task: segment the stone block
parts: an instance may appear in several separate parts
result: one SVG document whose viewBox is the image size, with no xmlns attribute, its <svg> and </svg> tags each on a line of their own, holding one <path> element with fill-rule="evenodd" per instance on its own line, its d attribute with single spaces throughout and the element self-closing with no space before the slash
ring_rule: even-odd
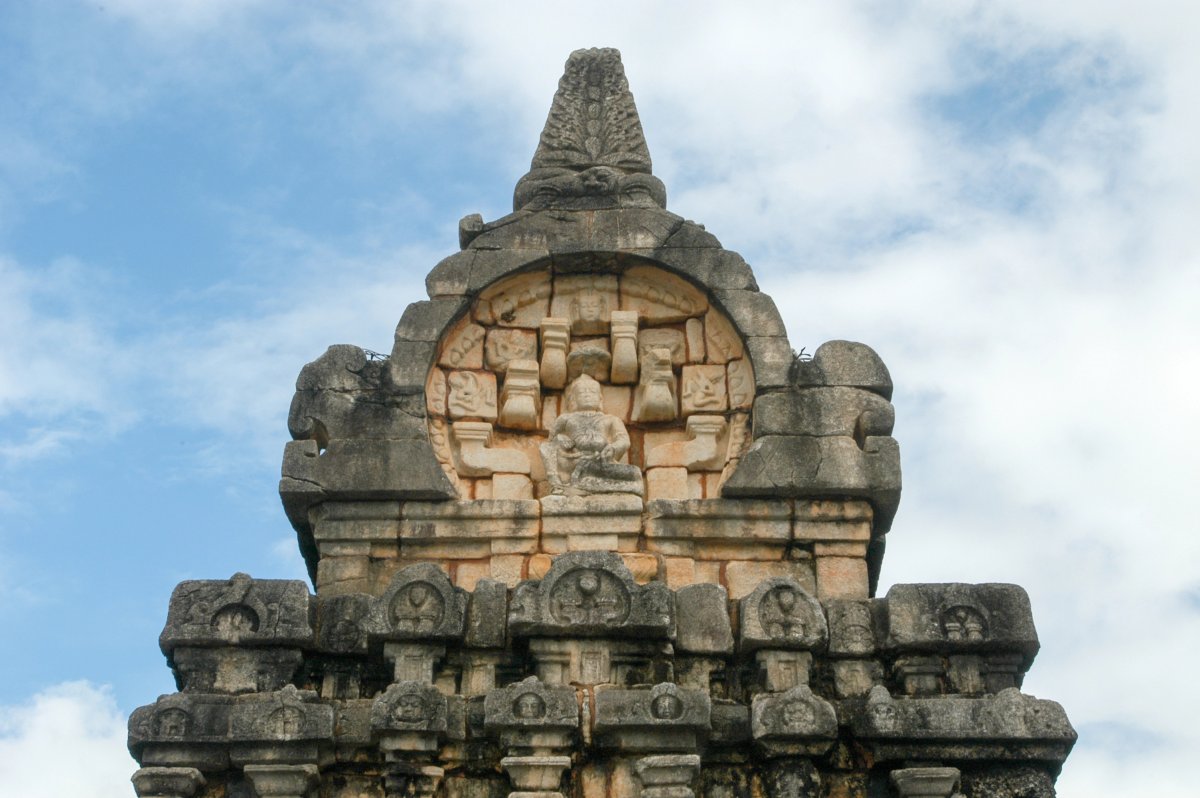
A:
<svg viewBox="0 0 1200 798">
<path fill-rule="evenodd" d="M 595 712 L 593 730 L 600 745 L 628 752 L 695 751 L 711 729 L 711 700 L 705 692 L 683 689 L 671 683 L 662 683 L 646 689 L 599 688 L 595 690 Z"/>
<path fill-rule="evenodd" d="M 889 529 L 899 500 L 900 488 L 900 468 L 898 448 L 893 438 L 867 438 L 861 450 L 851 437 L 773 436 L 758 438 L 741 458 L 738 466 L 722 486 L 722 495 L 729 497 L 746 497 L 761 496 L 807 498 L 864 498 L 871 503 L 875 512 L 876 535 Z"/>
<path fill-rule="evenodd" d="M 681 466 L 690 471 L 720 470 L 726 463 L 727 443 L 724 434 L 726 423 L 722 416 L 704 415 L 692 415 L 687 418 L 687 440 L 673 441 L 650 447 L 651 436 L 647 434 L 645 464 L 647 468 L 667 466 Z"/>
<path fill-rule="evenodd" d="M 474 590 L 479 580 L 487 577 L 490 572 L 490 564 L 486 561 L 461 561 L 453 564 L 453 581 L 454 585 L 469 592 Z"/>
<path fill-rule="evenodd" d="M 758 291 L 742 290 L 717 289 L 712 292 L 717 303 L 722 307 L 735 328 L 748 335 L 752 330 L 754 335 L 761 336 L 786 338 L 787 332 L 773 300 L 769 295 Z"/>
<path fill-rule="evenodd" d="M 785 337 L 759 337 L 753 336 L 746 339 L 746 347 L 753 370 L 757 394 L 767 390 L 785 387 L 789 384 L 789 376 L 796 355 Z"/>
<path fill-rule="evenodd" d="M 725 379 L 725 367 L 718 365 L 689 365 L 683 367 L 681 381 L 681 403 L 683 415 L 690 415 L 700 413 L 721 413 L 728 409 L 729 405 Z"/>
<path fill-rule="evenodd" d="M 841 435 L 861 440 L 866 436 L 890 435 L 894 425 L 894 409 L 890 402 L 876 394 L 862 389 L 841 387 L 824 387 L 767 394 L 761 397 L 754 407 L 753 431 L 756 438 L 766 435 L 809 435 L 820 436 Z"/>
<path fill-rule="evenodd" d="M 535 430 L 539 427 L 541 419 L 541 388 L 539 378 L 539 365 L 536 359 L 514 360 L 509 363 L 500 397 L 499 423 L 507 428 L 526 430 Z"/>
<path fill-rule="evenodd" d="M 188 767 L 147 767 L 136 770 L 131 779 L 138 798 L 191 798 L 207 783 L 199 769 Z"/>
<path fill-rule="evenodd" d="M 837 542 L 868 544 L 871 538 L 874 513 L 870 504 L 862 500 L 841 501 L 835 500 L 797 500 L 795 508 L 795 518 L 793 528 L 793 539 L 799 542 L 820 542 L 825 544 Z"/>
<path fill-rule="evenodd" d="M 689 557 L 664 557 L 664 580 L 669 587 L 676 590 L 682 587 L 697 583 L 696 566 L 695 560 Z"/>
<path fill-rule="evenodd" d="M 365 623 L 370 638 L 387 641 L 441 641 L 462 639 L 468 592 L 454 586 L 443 569 L 430 563 L 418 563 L 399 570 L 379 597 L 373 601 Z"/>
<path fill-rule="evenodd" d="M 797 361 L 793 381 L 798 387 L 821 386 L 842 386 L 863 389 L 879 395 L 887 400 L 891 399 L 893 386 L 889 371 L 877 354 L 869 347 L 861 343 L 839 340 L 825 342 L 818 348 L 809 362 Z"/>
<path fill-rule="evenodd" d="M 550 277 L 544 270 L 512 276 L 481 291 L 473 307 L 473 317 L 482 324 L 531 329 L 538 329 L 541 321 L 549 315 L 550 298 L 552 290 Z"/>
<path fill-rule="evenodd" d="M 557 556 L 543 580 L 522 582 L 514 592 L 509 615 L 509 627 L 515 636 L 564 637 L 599 636 L 667 638 L 674 632 L 673 602 L 670 592 L 660 581 L 638 586 L 618 554 L 606 551 L 577 551 Z"/>
<path fill-rule="evenodd" d="M 654 266 L 632 266 L 620 278 L 620 306 L 622 310 L 637 311 L 645 322 L 650 325 L 685 321 L 689 318 L 703 315 L 709 306 L 704 294 L 687 281 Z"/>
<path fill-rule="evenodd" d="M 501 743 L 509 747 L 519 747 L 527 749 L 550 749 L 564 746 L 579 729 L 579 710 L 574 689 L 570 687 L 555 687 L 544 684 L 534 676 L 521 681 L 490 691 L 484 699 L 484 727 L 490 734 L 495 734 Z"/>
<path fill-rule="evenodd" d="M 757 387 L 752 367 L 749 360 L 743 358 L 730 361 L 726 366 L 726 379 L 730 408 L 748 410 L 754 405 Z"/>
<path fill-rule="evenodd" d="M 482 369 L 484 362 L 483 354 L 486 329 L 480 325 L 471 322 L 469 317 L 459 320 L 440 342 L 439 365 L 449 369 Z"/>
<path fill-rule="evenodd" d="M 643 584 L 658 578 L 660 559 L 657 555 L 642 553 L 627 553 L 620 555 L 622 560 L 633 576 L 636 583 Z"/>
<path fill-rule="evenodd" d="M 412 394 L 421 392 L 436 352 L 436 343 L 432 341 L 412 341 L 398 338 L 394 343 L 387 364 L 388 376 L 398 394 Z"/>
<path fill-rule="evenodd" d="M 532 500 L 516 500 L 492 499 L 469 502 L 406 502 L 401 511 L 400 535 L 401 555 L 407 558 L 420 557 L 435 559 L 466 559 L 485 558 L 495 554 L 531 553 L 537 549 L 539 502 Z"/>
<path fill-rule="evenodd" d="M 758 560 L 754 561 L 731 561 L 724 564 L 722 581 L 729 591 L 730 598 L 736 600 L 748 596 L 765 580 L 776 578 L 785 578 L 794 580 L 810 593 L 815 594 L 816 585 L 811 563 L 803 561 L 779 561 Z M 698 560 L 697 569 L 702 565 Z"/>
<path fill-rule="evenodd" d="M 493 429 L 492 423 L 481 421 L 457 421 L 452 424 L 452 436 L 454 444 L 452 451 L 454 466 L 459 476 L 488 477 L 496 473 L 529 474 L 532 469 L 529 456 L 516 448 L 492 447 Z"/>
<path fill-rule="evenodd" d="M 486 421 L 495 421 L 497 417 L 497 396 L 495 375 L 489 372 L 473 371 L 449 371 L 447 379 L 449 389 L 447 404 L 448 415 L 453 419 L 480 419 Z"/>
<path fill-rule="evenodd" d="M 747 596 L 739 601 L 739 649 L 744 652 L 755 651 L 762 648 L 789 650 L 824 651 L 828 638 L 828 629 L 822 606 L 796 580 L 785 577 L 772 577 L 764 580 Z"/>
<path fill-rule="evenodd" d="M 620 309 L 618 293 L 618 279 L 616 275 L 606 274 L 578 274 L 580 275 L 555 276 L 554 289 L 549 315 L 558 318 L 567 318 L 571 324 L 572 336 L 589 335 L 607 335 L 609 331 L 609 322 L 612 311 Z"/>
<path fill-rule="evenodd" d="M 1007 584 L 987 584 L 973 585 L 953 583 L 949 584 L 895 585 L 889 590 L 885 600 L 887 624 L 887 646 L 898 651 L 950 653 L 1015 653 L 1024 656 L 1027 668 L 1039 646 L 1027 594 L 1020 586 Z"/>
<path fill-rule="evenodd" d="M 705 362 L 706 351 L 704 327 L 703 321 L 698 318 L 691 318 L 686 322 L 685 329 L 686 351 L 686 362 L 693 363 L 701 363 Z"/>
<path fill-rule="evenodd" d="M 466 645 L 476 648 L 501 648 L 505 645 L 507 616 L 507 589 L 503 582 L 485 578 L 476 581 L 467 605 L 466 625 L 464 638 Z"/>
<path fill-rule="evenodd" d="M 822 599 L 829 626 L 829 639 L 828 656 L 833 657 L 853 657 L 860 658 L 874 656 L 878 646 L 874 607 L 872 600 L 863 598 L 855 599 L 836 599 Z"/>
<path fill-rule="evenodd" d="M 763 685 L 768 692 L 781 692 L 790 690 L 800 685 L 808 685 L 811 677 L 813 656 L 810 651 L 762 649 L 753 653 L 763 679 Z"/>
<path fill-rule="evenodd" d="M 488 369 L 500 374 L 505 374 L 511 361 L 538 360 L 538 334 L 531 330 L 516 328 L 492 328 L 487 331 L 484 353 L 485 363 Z"/>
<path fill-rule="evenodd" d="M 371 577 L 369 557 L 365 555 L 357 556 L 336 556 L 322 555 L 318 563 L 316 585 L 318 592 L 328 595 L 342 595 L 350 593 L 370 593 Z"/>
<path fill-rule="evenodd" d="M 291 479 L 310 484 L 306 487 L 296 489 L 306 497 L 314 484 L 318 486 L 324 498 L 338 500 L 388 500 L 393 499 L 442 500 L 456 497 L 456 491 L 439 464 L 429 443 L 423 440 L 332 440 L 328 448 L 318 456 L 296 458 L 285 454 L 284 480 L 281 484 L 281 494 L 286 504 L 291 497 Z"/>
<path fill-rule="evenodd" d="M 522 474 L 503 474 L 497 473 L 492 476 L 492 499 L 497 500 L 530 500 L 534 499 L 533 490 L 533 484 L 529 476 Z"/>
<path fill-rule="evenodd" d="M 688 359 L 688 351 L 684 333 L 674 328 L 657 327 L 642 329 L 638 335 L 638 349 L 639 357 L 643 357 L 645 352 L 652 349 L 666 349 L 670 354 L 671 362 L 674 367 L 682 366 Z M 692 319 L 695 323 L 700 323 L 698 319 Z"/>
<path fill-rule="evenodd" d="M 252 785 L 257 796 L 261 798 L 304 798 L 319 781 L 319 768 L 313 764 L 246 764 L 243 771 L 247 779 Z"/>
<path fill-rule="evenodd" d="M 883 670 L 880 664 L 872 660 L 849 659 L 832 661 L 831 665 L 834 681 L 835 694 L 839 698 L 852 698 L 866 695 L 877 685 L 883 682 Z"/>
<path fill-rule="evenodd" d="M 467 294 L 469 290 L 471 268 L 476 257 L 476 252 L 465 251 L 456 253 L 445 258 L 436 265 L 427 276 L 425 282 L 427 294 L 432 298 L 450 298 Z"/>
<path fill-rule="evenodd" d="M 675 644 L 678 651 L 695 654 L 731 654 L 733 650 L 733 639 L 729 613 L 727 592 L 721 586 L 713 584 L 695 584 L 679 588 L 676 593 L 677 627 Z"/>
<path fill-rule="evenodd" d="M 637 382 L 638 370 L 638 313 L 634 311 L 614 311 L 610 314 L 611 322 L 611 383 L 616 384 L 631 384 Z"/>
<path fill-rule="evenodd" d="M 178 646 L 247 646 L 308 647 L 313 642 L 314 632 L 310 619 L 310 596 L 305 582 L 296 580 L 257 580 L 239 572 L 227 580 L 188 580 L 178 584 L 171 596 L 166 623 L 159 640 L 161 650 L 168 656 Z"/>
<path fill-rule="evenodd" d="M 570 551 L 590 550 L 635 551 L 641 528 L 642 498 L 631 494 L 604 494 L 588 496 L 568 496 L 552 495 L 541 498 L 542 530 L 541 545 L 543 551 L 554 554 Z"/>
<path fill-rule="evenodd" d="M 683 467 L 657 467 L 646 469 L 646 496 L 649 501 L 666 499 L 683 500 L 689 496 L 688 481 L 688 470 Z"/>
<path fill-rule="evenodd" d="M 725 315 L 715 308 L 710 308 L 704 319 L 706 362 L 716 364 L 723 364 L 742 357 L 744 353 L 743 337 Z"/>
<path fill-rule="evenodd" d="M 791 537 L 791 506 L 784 501 L 706 499 L 702 500 L 652 500 L 647 503 L 645 533 L 647 549 L 667 555 L 713 559 L 781 559 Z"/>
<path fill-rule="evenodd" d="M 817 695 L 806 685 L 799 685 L 785 692 L 761 694 L 754 697 L 751 708 L 751 732 L 757 746 L 775 755 L 820 755 L 831 748 L 837 736 L 838 720 L 833 706 Z"/>
<path fill-rule="evenodd" d="M 397 326 L 395 333 L 396 340 L 420 342 L 436 342 L 442 339 L 444 332 L 451 322 L 467 305 L 462 297 L 455 296 L 411 303 L 407 306 Z"/>
<path fill-rule="evenodd" d="M 836 598 L 842 599 L 867 598 L 869 594 L 868 572 L 864 549 L 862 557 L 820 556 L 815 557 L 815 569 L 817 584 L 817 594 L 821 599 Z"/>
<path fill-rule="evenodd" d="M 951 798 L 959 781 L 960 775 L 958 768 L 946 767 L 918 767 L 894 770 L 888 775 L 900 798 Z"/>
</svg>

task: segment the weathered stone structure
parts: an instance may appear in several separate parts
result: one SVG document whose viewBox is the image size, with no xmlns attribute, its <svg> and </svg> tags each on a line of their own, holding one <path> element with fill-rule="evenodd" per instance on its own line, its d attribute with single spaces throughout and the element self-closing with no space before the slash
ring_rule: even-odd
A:
<svg viewBox="0 0 1200 798">
<path fill-rule="evenodd" d="M 874 598 L 874 582 L 901 489 L 889 372 L 871 348 L 842 340 L 825 343 L 808 360 L 795 357 L 773 301 L 758 290 L 749 266 L 699 225 L 667 212 L 616 50 L 588 50 L 571 55 L 530 170 L 515 188 L 514 213 L 491 223 L 470 215 L 459 224 L 462 250 L 439 263 L 426 278 L 429 298 L 404 311 L 389 358 L 338 345 L 302 370 L 290 414 L 280 493 L 316 584 L 249 578 L 182 583 L 173 594 L 161 643 L 181 690 L 135 712 L 129 724 L 138 796 L 182 797 L 463 798 L 684 798 L 942 796 L 1045 798 L 1076 736 L 1060 706 L 1019 692 L 1038 645 L 1026 593 L 1012 584 L 899 585 Z"/>
</svg>

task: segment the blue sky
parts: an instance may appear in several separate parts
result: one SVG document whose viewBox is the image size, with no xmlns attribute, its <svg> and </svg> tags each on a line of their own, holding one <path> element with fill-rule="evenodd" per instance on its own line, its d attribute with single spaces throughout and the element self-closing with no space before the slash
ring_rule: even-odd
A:
<svg viewBox="0 0 1200 798">
<path fill-rule="evenodd" d="M 884 582 L 1015 581 L 1029 589 L 1044 646 L 1024 689 L 1063 702 L 1082 737 L 1060 780 L 1060 796 L 1191 795 L 1176 763 L 1199 743 L 1196 690 L 1154 672 L 1190 661 L 1200 649 L 1200 539 L 1190 498 L 1199 480 L 1194 415 L 1200 345 L 1200 148 L 1198 16 L 1191 3 L 1020 2 L 669 4 L 439 4 L 109 0 L 103 3 L 8 1 L 0 12 L 0 620 L 10 632 L 0 690 L 0 795 L 129 794 L 122 716 L 174 687 L 156 645 L 171 588 L 182 578 L 300 577 L 303 572 L 275 490 L 296 373 L 334 342 L 386 351 L 404 305 L 423 297 L 423 275 L 457 247 L 457 219 L 468 213 L 503 216 L 534 148 L 566 55 L 579 46 L 619 46 L 671 210 L 699 221 L 750 262 L 784 314 L 794 348 L 845 337 L 871 343 L 892 368 L 906 488 L 884 566 Z M 77 774 L 50 768 L 66 739 L 81 755 Z"/>
</svg>

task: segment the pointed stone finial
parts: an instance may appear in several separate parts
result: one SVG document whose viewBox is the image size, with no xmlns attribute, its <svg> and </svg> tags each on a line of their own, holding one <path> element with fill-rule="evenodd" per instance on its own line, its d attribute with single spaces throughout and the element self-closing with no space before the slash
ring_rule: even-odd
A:
<svg viewBox="0 0 1200 798">
<path fill-rule="evenodd" d="M 618 207 L 665 207 L 665 186 L 651 175 L 651 161 L 634 101 L 628 85 L 618 49 L 594 48 L 574 52 L 569 56 L 528 174 L 519 181 L 514 194 L 514 210 L 549 208 L 584 210 Z"/>
</svg>

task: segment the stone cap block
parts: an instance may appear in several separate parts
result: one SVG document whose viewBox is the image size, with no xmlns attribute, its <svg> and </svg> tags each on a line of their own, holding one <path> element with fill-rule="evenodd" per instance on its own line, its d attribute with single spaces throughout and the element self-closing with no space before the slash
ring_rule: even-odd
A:
<svg viewBox="0 0 1200 798">
<path fill-rule="evenodd" d="M 646 637 L 664 639 L 671 637 L 675 630 L 674 607 L 670 590 L 660 581 L 638 586 L 619 555 L 613 552 L 579 551 L 558 555 L 543 579 L 523 581 L 514 591 L 509 611 L 509 627 L 512 635 L 522 637 Z"/>
<path fill-rule="evenodd" d="M 299 690 L 290 685 L 278 691 L 240 696 L 232 706 L 230 716 L 230 739 L 236 742 L 266 742 L 333 741 L 333 706 L 320 701 L 315 691 Z"/>
<path fill-rule="evenodd" d="M 313 641 L 310 595 L 306 583 L 298 580 L 257 580 L 239 572 L 227 580 L 189 580 L 180 583 L 172 593 L 166 624 L 159 640 L 161 649 L 168 657 L 176 646 L 256 646 L 309 647 Z"/>
<path fill-rule="evenodd" d="M 595 716 L 592 729 L 596 735 L 623 748 L 637 750 L 687 750 L 694 747 L 696 741 L 706 737 L 711 727 L 711 700 L 706 692 L 681 688 L 673 683 L 661 683 L 647 689 L 597 688 L 595 692 Z"/>
<path fill-rule="evenodd" d="M 1039 644 L 1027 593 L 1020 586 L 1009 584 L 972 584 L 951 583 L 893 585 L 885 598 L 888 648 L 898 652 L 963 653 L 1018 652 L 1024 655 L 1027 667 L 1038 650 Z"/>
<path fill-rule="evenodd" d="M 791 577 L 772 577 L 762 581 L 755 590 L 739 602 L 739 649 L 745 653 L 766 648 L 773 649 L 819 651 L 824 650 L 828 640 L 828 629 L 823 610 L 817 600 Z"/>
<path fill-rule="evenodd" d="M 754 497 L 773 498 L 864 498 L 874 507 L 876 536 L 889 530 L 899 501 L 901 485 L 899 449 L 892 437 L 867 437 L 860 448 L 853 438 L 838 436 L 823 437 L 805 436 L 768 435 L 757 439 L 741 459 L 737 468 L 722 487 L 722 496 L 728 498 Z"/>
<path fill-rule="evenodd" d="M 832 657 L 862 658 L 874 656 L 880 645 L 880 628 L 886 624 L 876 618 L 883 613 L 883 601 L 870 599 L 831 599 L 823 602 L 829 626 L 829 637 L 828 654 Z"/>
<path fill-rule="evenodd" d="M 342 654 L 365 654 L 368 649 L 368 630 L 370 626 L 369 617 L 374 598 L 365 594 L 347 594 L 331 597 L 317 596 L 317 649 L 324 652 Z"/>
<path fill-rule="evenodd" d="M 402 681 L 391 684 L 372 704 L 370 718 L 372 730 L 376 732 L 423 732 L 444 735 L 448 729 L 448 698 L 433 686 L 414 681 Z"/>
<path fill-rule="evenodd" d="M 780 693 L 764 693 L 754 696 L 751 707 L 751 733 L 758 746 L 770 755 L 818 755 L 830 750 L 837 736 L 838 721 L 834 708 L 831 704 L 813 693 L 808 686 L 802 684 Z"/>
<path fill-rule="evenodd" d="M 894 408 L 889 401 L 874 393 L 862 389 L 837 386 L 809 388 L 762 395 L 754 402 L 753 433 L 755 438 L 771 435 L 845 436 L 859 441 L 868 436 L 891 435 L 895 418 Z"/>
<path fill-rule="evenodd" d="M 865 700 L 850 716 L 850 725 L 856 737 L 865 740 L 953 741 L 962 744 L 988 742 L 1049 742 L 1064 744 L 1063 757 L 1077 736 L 1062 708 L 1058 703 L 1023 694 L 1016 688 L 1008 688 L 995 695 L 978 698 L 939 697 L 935 698 L 893 698 L 884 686 L 876 685 Z M 989 749 L 981 747 L 974 751 L 970 745 L 963 745 L 964 759 L 988 754 Z M 1012 749 L 1011 757 L 1019 749 Z"/>
<path fill-rule="evenodd" d="M 368 632 L 371 637 L 387 641 L 422 641 L 461 640 L 464 632 L 467 600 L 467 592 L 453 585 L 448 576 L 441 568 L 430 563 L 418 563 L 404 568 L 397 572 L 379 598 L 373 602 L 368 619 Z"/>
<path fill-rule="evenodd" d="M 577 731 L 579 724 L 579 709 L 574 687 L 549 687 L 535 677 L 531 676 L 522 681 L 489 691 L 484 698 L 484 726 L 487 731 L 497 733 L 518 731 L 564 733 Z"/>
<path fill-rule="evenodd" d="M 842 340 L 833 340 L 820 345 L 810 361 L 796 360 L 791 382 L 798 387 L 825 386 L 842 386 L 860 388 L 875 393 L 888 400 L 892 397 L 893 386 L 889 371 L 876 352 L 865 344 Z"/>
<path fill-rule="evenodd" d="M 503 648 L 506 642 L 508 593 L 506 585 L 502 582 L 489 579 L 481 579 L 476 584 L 468 600 L 464 643 L 468 646 L 475 648 Z"/>
<path fill-rule="evenodd" d="M 696 584 L 683 587 L 676 591 L 676 633 L 675 644 L 676 650 L 682 653 L 723 655 L 732 653 L 734 644 L 729 614 L 728 595 L 724 588 L 715 584 Z"/>
<path fill-rule="evenodd" d="M 137 770 L 130 779 L 139 798 L 172 798 L 179 796 L 186 798 L 195 794 L 207 783 L 199 769 L 187 767 L 148 767 Z"/>
</svg>

